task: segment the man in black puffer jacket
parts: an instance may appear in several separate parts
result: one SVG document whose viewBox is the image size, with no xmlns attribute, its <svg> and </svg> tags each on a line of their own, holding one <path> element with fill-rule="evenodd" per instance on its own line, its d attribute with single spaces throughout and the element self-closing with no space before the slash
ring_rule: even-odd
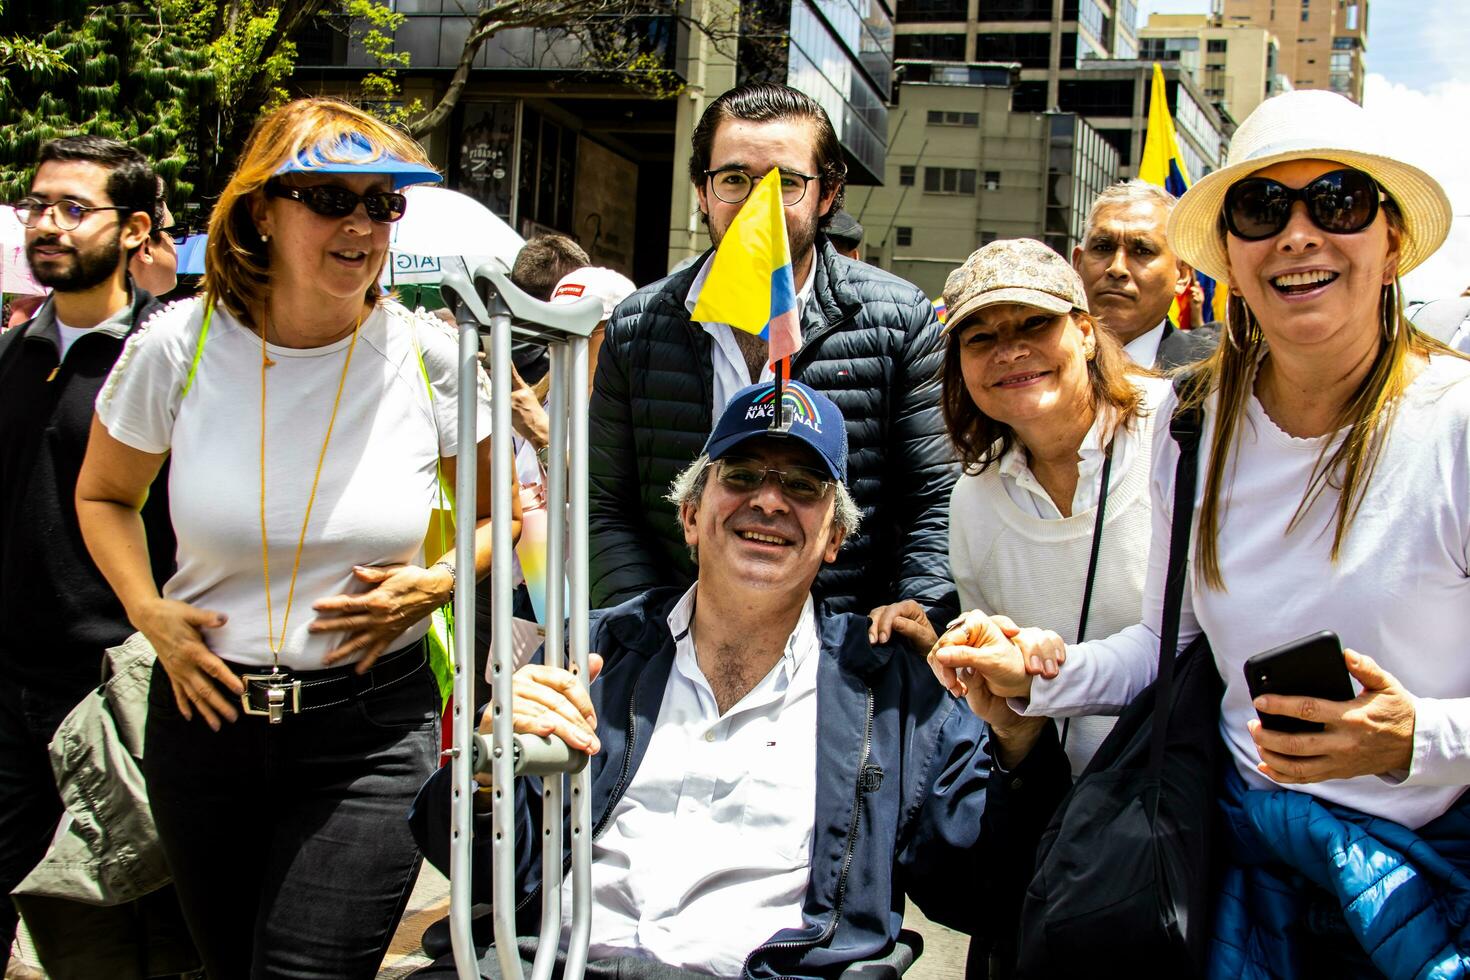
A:
<svg viewBox="0 0 1470 980">
<path fill-rule="evenodd" d="M 816 580 L 815 590 L 837 612 L 865 612 L 880 604 L 911 597 L 942 617 L 953 602 L 947 555 L 947 501 L 958 471 L 939 410 L 940 328 L 929 301 L 917 287 L 862 262 L 839 256 L 817 228 L 841 206 L 845 167 L 830 121 L 815 100 L 783 85 L 763 84 L 733 89 L 712 102 L 694 132 L 690 173 L 716 244 L 754 185 L 772 167 L 780 166 L 801 319 L 802 347 L 791 359 L 791 376 L 831 397 L 847 420 L 849 487 L 862 513 L 862 529 Z M 590 406 L 591 599 L 595 607 L 615 605 L 659 585 L 690 585 L 694 571 L 673 506 L 663 497 L 674 476 L 698 454 L 725 402 L 739 387 L 771 376 L 764 362 L 764 342 L 724 325 L 693 322 L 690 313 L 710 252 L 698 264 L 635 292 L 613 313 L 601 348 Z"/>
</svg>

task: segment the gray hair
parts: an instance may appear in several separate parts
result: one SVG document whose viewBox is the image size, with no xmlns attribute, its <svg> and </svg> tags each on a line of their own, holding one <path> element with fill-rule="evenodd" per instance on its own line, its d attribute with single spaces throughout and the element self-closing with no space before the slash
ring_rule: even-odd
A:
<svg viewBox="0 0 1470 980">
<path fill-rule="evenodd" d="M 1166 216 L 1170 214 L 1177 203 L 1178 199 L 1163 187 L 1135 178 L 1131 178 L 1109 185 L 1093 202 L 1087 214 L 1087 227 L 1089 231 L 1095 223 L 1099 212 L 1106 208 L 1142 203 L 1154 204 L 1164 209 Z"/>
<path fill-rule="evenodd" d="M 707 454 L 702 454 L 676 476 L 665 499 L 674 505 L 680 514 L 685 504 L 696 505 L 700 500 L 707 485 L 711 461 Z M 835 503 L 833 521 L 834 528 L 844 531 L 845 539 L 853 537 L 861 523 L 861 513 L 844 482 L 834 479 L 835 493 Z M 691 548 L 691 555 L 697 559 L 697 551 Z"/>
</svg>

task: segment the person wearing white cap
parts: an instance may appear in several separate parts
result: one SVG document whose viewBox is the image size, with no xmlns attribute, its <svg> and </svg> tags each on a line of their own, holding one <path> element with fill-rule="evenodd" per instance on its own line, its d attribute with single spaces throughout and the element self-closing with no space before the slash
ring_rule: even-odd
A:
<svg viewBox="0 0 1470 980">
<path fill-rule="evenodd" d="M 615 270 L 587 265 L 562 277 L 553 289 L 549 301 L 554 304 L 575 302 L 594 295 L 602 301 L 603 317 L 588 338 L 588 383 L 590 388 L 607 323 L 614 309 L 638 288 L 630 279 Z M 526 384 L 517 372 L 513 380 L 512 423 L 517 433 L 530 443 L 534 452 L 544 454 L 549 441 L 549 422 L 544 407 L 550 383 L 549 376 L 544 376 L 533 385 Z"/>
<path fill-rule="evenodd" d="M 417 787 L 438 764 L 441 694 L 430 657 L 429 616 L 455 594 L 454 554 L 425 567 L 423 547 L 441 476 L 452 486 L 456 462 L 489 469 L 489 398 L 482 385 L 471 446 L 458 444 L 456 341 L 437 321 L 409 313 L 378 286 L 392 224 L 409 206 L 402 187 L 439 179 L 416 143 L 360 110 L 331 99 L 303 99 L 263 118 L 212 215 L 202 297 L 169 306 L 132 337 L 100 395 L 77 490 L 79 519 L 90 553 L 158 658 L 152 675 L 142 765 L 151 810 L 193 941 L 212 980 L 267 976 L 374 977 L 414 883 L 420 861 L 402 818 Z M 177 571 L 160 589 L 153 583 L 138 508 L 165 459 L 169 461 L 170 517 L 177 536 Z M 474 566 L 482 577 L 490 569 L 489 482 L 482 479 Z"/>
<path fill-rule="evenodd" d="M 1330 92 L 1298 91 L 1267 100 L 1240 126 L 1225 167 L 1197 182 L 1179 201 L 1167 234 L 1182 259 L 1231 287 L 1225 333 L 1217 353 L 1197 370 L 1191 401 L 1205 413 L 1195 537 L 1179 632 L 1181 649 L 1203 631 L 1225 685 L 1219 726 L 1231 760 L 1222 796 L 1237 866 L 1227 872 L 1212 951 L 1212 975 L 1449 975 L 1465 964 L 1463 936 L 1444 917 L 1445 845 L 1464 849 L 1470 778 L 1470 661 L 1462 650 L 1470 629 L 1470 362 L 1413 328 L 1403 314 L 1398 278 L 1425 260 L 1445 239 L 1451 220 L 1450 202 L 1433 176 L 1397 158 L 1369 112 Z M 1150 683 L 1156 670 L 1177 445 L 1159 425 L 1154 439 L 1154 526 L 1142 622 L 1103 640 L 1065 646 L 1052 634 L 937 655 L 947 666 L 975 666 L 995 693 L 1020 698 L 1026 712 L 1058 716 L 1122 708 Z M 1242 668 L 1249 657 L 1322 630 L 1340 636 L 1356 696 L 1345 702 L 1277 693 L 1252 700 Z M 1318 723 L 1322 730 L 1291 733 L 1263 728 L 1257 712 Z M 1032 653 L 1061 667 L 1054 678 L 1033 678 L 1025 666 Z M 1324 891 L 1304 891 L 1304 877 Z"/>
</svg>

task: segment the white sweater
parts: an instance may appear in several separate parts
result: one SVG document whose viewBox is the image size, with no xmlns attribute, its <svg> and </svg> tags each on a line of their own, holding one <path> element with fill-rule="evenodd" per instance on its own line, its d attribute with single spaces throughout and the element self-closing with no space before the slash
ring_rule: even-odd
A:
<svg viewBox="0 0 1470 980">
<path fill-rule="evenodd" d="M 1210 589 L 1190 574 L 1181 615 L 1180 647 L 1205 631 L 1226 686 L 1220 729 L 1241 775 L 1255 788 L 1275 786 L 1255 769 L 1260 759 L 1245 724 L 1255 715 L 1242 673 L 1243 662 L 1252 655 L 1318 630 L 1333 629 L 1347 647 L 1372 657 L 1416 698 L 1416 720 L 1411 769 L 1402 773 L 1300 785 L 1292 788 L 1415 828 L 1445 812 L 1470 782 L 1470 658 L 1464 655 L 1470 624 L 1470 361 L 1436 356 L 1403 396 L 1362 504 L 1335 564 L 1330 558 L 1335 493 L 1322 494 L 1295 529 L 1287 531 L 1324 440 L 1292 438 L 1280 430 L 1252 397 L 1227 479 L 1229 493 L 1217 540 L 1226 591 Z M 1153 535 L 1141 622 L 1105 639 L 1071 646 L 1059 678 L 1034 683 L 1027 713 L 1054 716 L 1119 711 L 1155 677 L 1177 447 L 1163 425 L 1154 434 Z M 1200 459 L 1208 460 L 1215 407 L 1210 400 Z M 1160 409 L 1161 419 L 1173 412 L 1172 394 Z"/>
<path fill-rule="evenodd" d="M 1034 626 L 1055 631 L 1068 642 L 1075 642 L 1096 519 L 1096 506 L 1064 518 L 1044 519 L 1017 505 L 998 464 L 979 474 L 961 476 L 951 493 L 949 543 L 951 568 L 962 608 L 1006 615 L 1022 626 Z M 1115 436 L 1114 457 L 1128 460 L 1125 473 L 1112 473 L 1087 631 L 1089 636 L 1107 636 L 1138 620 L 1151 530 L 1148 489 L 1156 405 L 1170 389 L 1167 381 L 1150 379 L 1140 384 L 1146 391 L 1144 416 Z M 1075 717 L 1068 727 L 1066 751 L 1075 774 L 1081 772 L 1116 721 L 1110 714 Z"/>
</svg>

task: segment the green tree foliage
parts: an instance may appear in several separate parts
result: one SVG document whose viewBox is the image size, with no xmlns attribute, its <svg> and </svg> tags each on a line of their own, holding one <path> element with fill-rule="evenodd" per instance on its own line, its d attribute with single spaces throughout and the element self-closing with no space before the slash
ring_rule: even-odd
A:
<svg viewBox="0 0 1470 980">
<path fill-rule="evenodd" d="M 38 148 L 45 141 L 65 135 L 94 134 L 126 141 L 144 153 L 179 194 L 188 195 L 194 188 L 182 175 L 193 153 L 192 109 L 207 97 L 211 83 L 206 58 L 201 52 L 181 43 L 154 5 L 126 2 L 88 10 L 76 23 L 58 25 L 40 37 L 16 38 L 12 58 L 0 66 L 0 199 L 13 200 L 28 190 Z"/>
</svg>

